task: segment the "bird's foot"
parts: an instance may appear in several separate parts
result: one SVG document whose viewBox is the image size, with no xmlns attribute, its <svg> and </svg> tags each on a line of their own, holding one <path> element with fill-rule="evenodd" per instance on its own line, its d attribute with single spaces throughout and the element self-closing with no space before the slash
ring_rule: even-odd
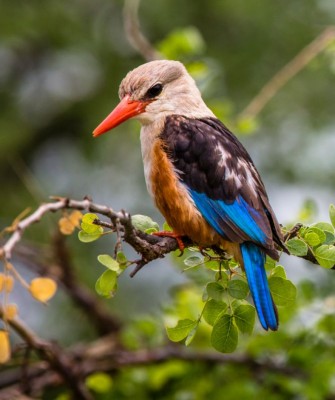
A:
<svg viewBox="0 0 335 400">
<path fill-rule="evenodd" d="M 177 233 L 170 231 L 158 231 L 160 232 L 156 232 L 152 233 L 153 235 L 161 237 L 169 237 L 173 238 L 177 241 L 178 247 L 181 252 L 180 256 L 183 255 L 185 249 L 185 245 L 182 239 L 183 236 Z"/>
</svg>

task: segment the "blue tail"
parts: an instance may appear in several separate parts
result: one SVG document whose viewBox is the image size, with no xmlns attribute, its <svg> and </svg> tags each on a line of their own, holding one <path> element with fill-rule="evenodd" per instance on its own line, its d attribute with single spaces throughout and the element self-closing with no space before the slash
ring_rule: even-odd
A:
<svg viewBox="0 0 335 400">
<path fill-rule="evenodd" d="M 264 266 L 265 260 L 265 256 L 261 249 L 252 242 L 245 242 L 240 245 L 244 264 L 245 271 L 251 293 L 257 312 L 262 327 L 266 330 L 270 329 L 274 331 L 278 329 L 278 317 L 276 307 L 273 301 L 269 288 L 266 274 Z"/>
</svg>

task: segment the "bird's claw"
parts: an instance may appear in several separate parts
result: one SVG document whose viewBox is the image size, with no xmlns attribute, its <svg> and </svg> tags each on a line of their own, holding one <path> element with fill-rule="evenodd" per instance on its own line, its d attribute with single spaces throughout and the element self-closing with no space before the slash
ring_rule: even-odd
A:
<svg viewBox="0 0 335 400">
<path fill-rule="evenodd" d="M 179 234 L 174 232 L 168 231 L 161 231 L 159 232 L 154 232 L 153 235 L 161 237 L 169 237 L 173 238 L 177 241 L 178 247 L 181 253 L 179 255 L 180 258 L 184 253 L 185 247 L 185 245 L 182 239 L 182 235 Z"/>
</svg>

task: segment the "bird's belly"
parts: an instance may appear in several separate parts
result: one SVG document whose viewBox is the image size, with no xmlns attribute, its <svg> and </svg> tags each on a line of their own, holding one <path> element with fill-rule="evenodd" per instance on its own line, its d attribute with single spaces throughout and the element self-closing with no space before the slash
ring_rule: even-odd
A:
<svg viewBox="0 0 335 400">
<path fill-rule="evenodd" d="M 220 245 L 224 240 L 207 222 L 202 216 L 196 207 L 185 186 L 179 181 L 178 176 L 162 147 L 160 141 L 157 140 L 153 147 L 151 162 L 151 167 L 147 177 L 150 181 L 146 184 L 149 187 L 157 207 L 163 215 L 168 223 L 176 233 L 187 236 L 193 241 L 199 245 L 204 247 L 214 245 Z"/>
</svg>

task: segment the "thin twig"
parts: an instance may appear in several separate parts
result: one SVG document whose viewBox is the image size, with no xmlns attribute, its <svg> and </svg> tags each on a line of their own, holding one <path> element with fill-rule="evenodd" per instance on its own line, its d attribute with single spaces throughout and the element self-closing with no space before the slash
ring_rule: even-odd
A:
<svg viewBox="0 0 335 400">
<path fill-rule="evenodd" d="M 301 51 L 265 84 L 258 94 L 252 100 L 244 110 L 239 114 L 238 119 L 243 118 L 253 118 L 257 116 L 265 106 L 277 93 L 281 88 L 316 57 L 321 52 L 332 42 L 335 40 L 335 26 L 329 26 L 316 38 Z"/>
<path fill-rule="evenodd" d="M 292 238 L 296 236 L 303 225 L 304 224 L 298 223 L 294 225 L 289 231 L 284 234 L 284 242 L 285 242 Z"/>
<path fill-rule="evenodd" d="M 137 52 L 141 54 L 143 58 L 147 61 L 151 61 L 163 58 L 161 56 L 151 44 L 141 31 L 140 24 L 138 16 L 138 12 L 140 0 L 125 0 L 123 12 L 124 27 L 126 36 L 128 40 L 131 45 Z"/>
</svg>

